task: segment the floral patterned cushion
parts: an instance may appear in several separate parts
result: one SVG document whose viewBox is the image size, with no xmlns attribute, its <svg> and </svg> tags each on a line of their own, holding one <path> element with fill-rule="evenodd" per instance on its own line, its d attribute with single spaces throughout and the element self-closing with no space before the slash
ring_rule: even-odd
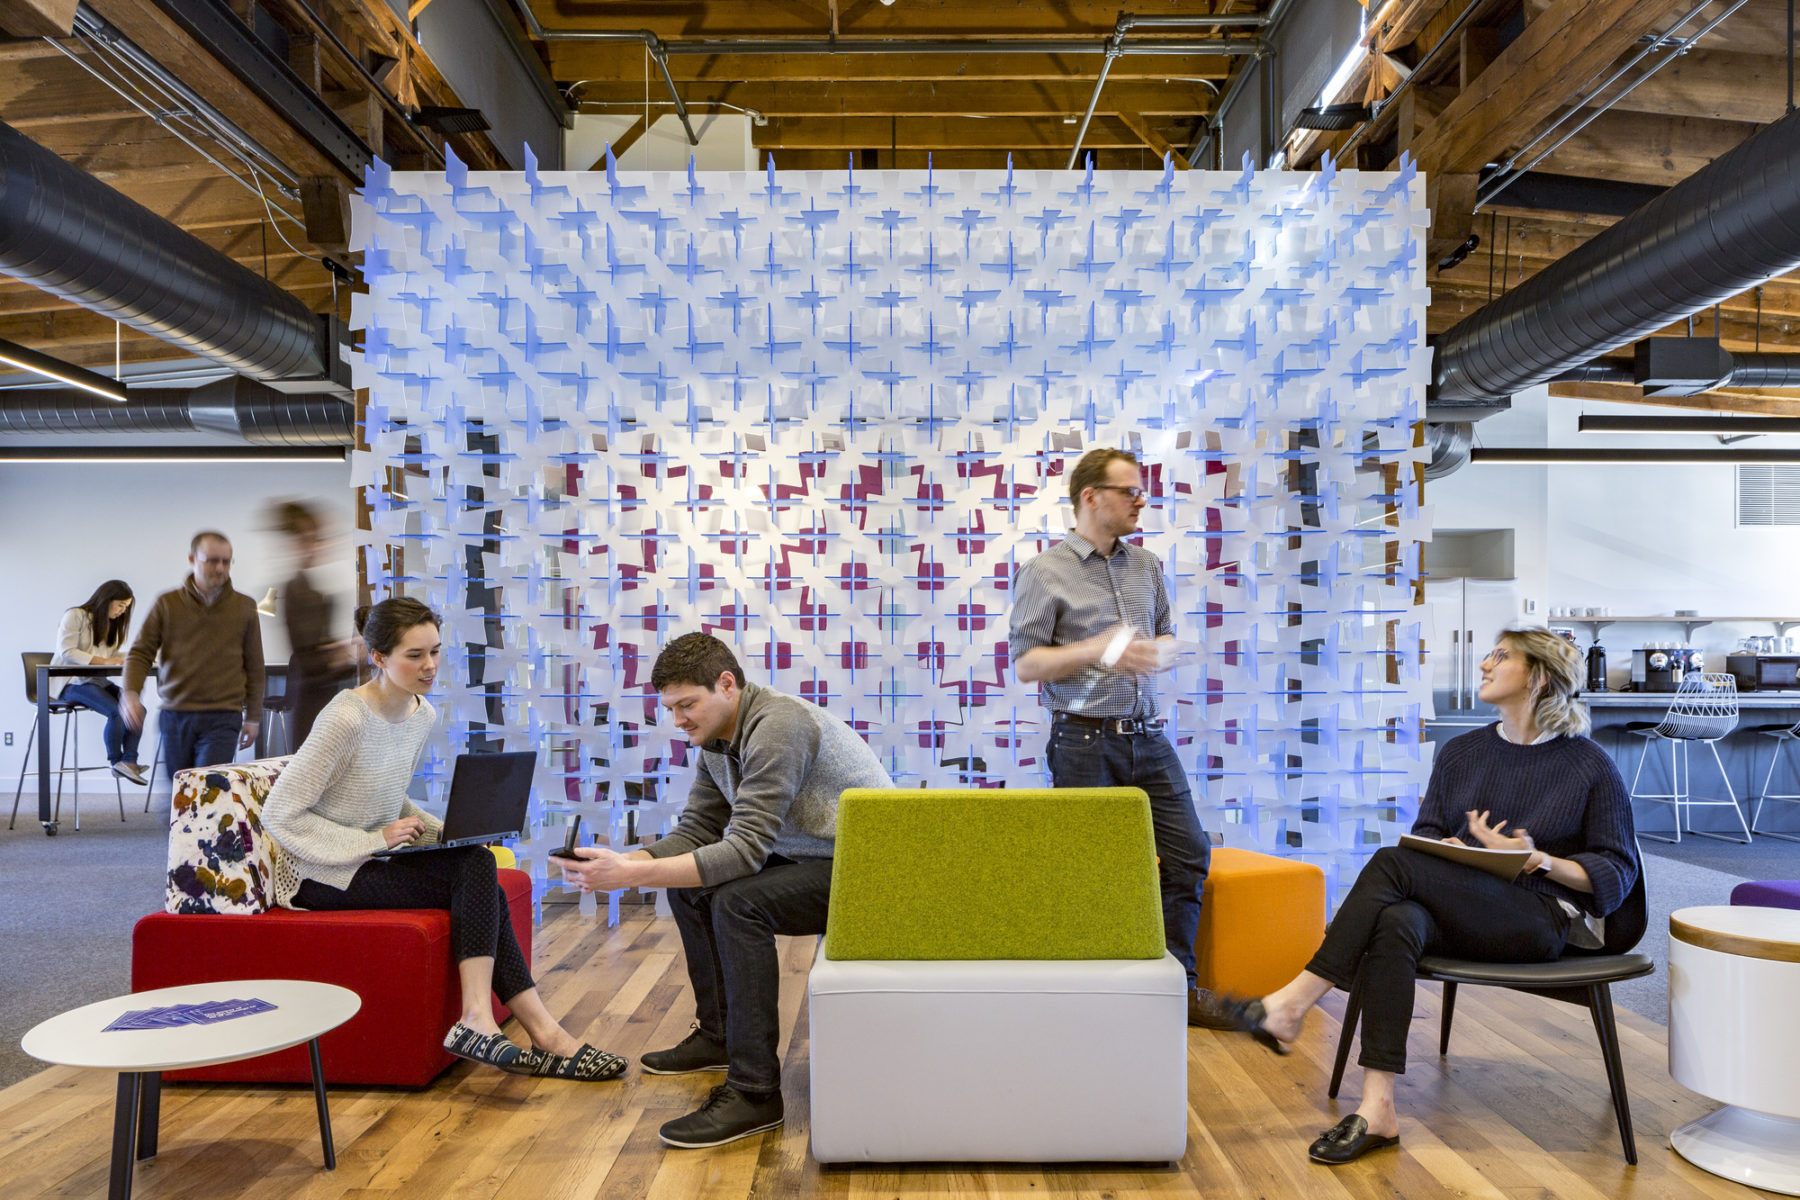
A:
<svg viewBox="0 0 1800 1200">
<path fill-rule="evenodd" d="M 176 914 L 258 914 L 272 908 L 275 861 L 279 851 L 273 839 L 265 834 L 260 821 L 261 806 L 289 758 L 283 757 L 252 762 L 184 770 L 175 774 L 168 859 L 166 911 Z"/>
</svg>

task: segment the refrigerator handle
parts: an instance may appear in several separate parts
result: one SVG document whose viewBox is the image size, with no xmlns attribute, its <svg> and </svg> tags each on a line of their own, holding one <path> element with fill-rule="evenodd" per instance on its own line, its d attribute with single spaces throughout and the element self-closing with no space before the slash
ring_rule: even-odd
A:
<svg viewBox="0 0 1800 1200">
<path fill-rule="evenodd" d="M 1452 629 L 1453 686 L 1450 707 L 1454 711 L 1461 707 L 1463 683 L 1463 669 L 1464 657 L 1460 642 L 1460 630 Z"/>
<path fill-rule="evenodd" d="M 1473 629 L 1464 629 L 1464 640 L 1465 669 L 1464 673 L 1465 693 L 1464 708 L 1472 711 L 1477 700 L 1476 661 L 1473 657 Z"/>
</svg>

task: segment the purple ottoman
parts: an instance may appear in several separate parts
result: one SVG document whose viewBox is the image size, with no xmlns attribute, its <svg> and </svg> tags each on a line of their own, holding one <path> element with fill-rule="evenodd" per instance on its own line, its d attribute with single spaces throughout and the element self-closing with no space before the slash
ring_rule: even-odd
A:
<svg viewBox="0 0 1800 1200">
<path fill-rule="evenodd" d="M 1730 899 L 1731 905 L 1800 909 L 1800 880 L 1777 880 L 1741 883 L 1733 889 Z"/>
</svg>

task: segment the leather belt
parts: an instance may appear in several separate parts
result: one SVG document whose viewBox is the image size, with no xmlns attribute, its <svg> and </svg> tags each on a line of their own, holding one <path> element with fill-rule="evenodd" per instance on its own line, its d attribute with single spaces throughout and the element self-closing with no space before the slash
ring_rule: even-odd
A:
<svg viewBox="0 0 1800 1200">
<path fill-rule="evenodd" d="M 1160 731 L 1164 724 L 1164 718 L 1145 719 L 1140 717 L 1110 718 L 1095 717 L 1058 710 L 1053 716 L 1056 721 L 1065 722 L 1120 735 L 1140 735 Z"/>
</svg>

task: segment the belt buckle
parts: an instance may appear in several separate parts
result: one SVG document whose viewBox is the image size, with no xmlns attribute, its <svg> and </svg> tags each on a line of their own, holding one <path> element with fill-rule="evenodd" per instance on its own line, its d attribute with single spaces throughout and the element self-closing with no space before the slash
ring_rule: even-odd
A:
<svg viewBox="0 0 1800 1200">
<path fill-rule="evenodd" d="M 1143 732 L 1142 718 L 1133 717 L 1115 719 L 1111 723 L 1113 732 L 1119 735 L 1137 735 Z"/>
</svg>

